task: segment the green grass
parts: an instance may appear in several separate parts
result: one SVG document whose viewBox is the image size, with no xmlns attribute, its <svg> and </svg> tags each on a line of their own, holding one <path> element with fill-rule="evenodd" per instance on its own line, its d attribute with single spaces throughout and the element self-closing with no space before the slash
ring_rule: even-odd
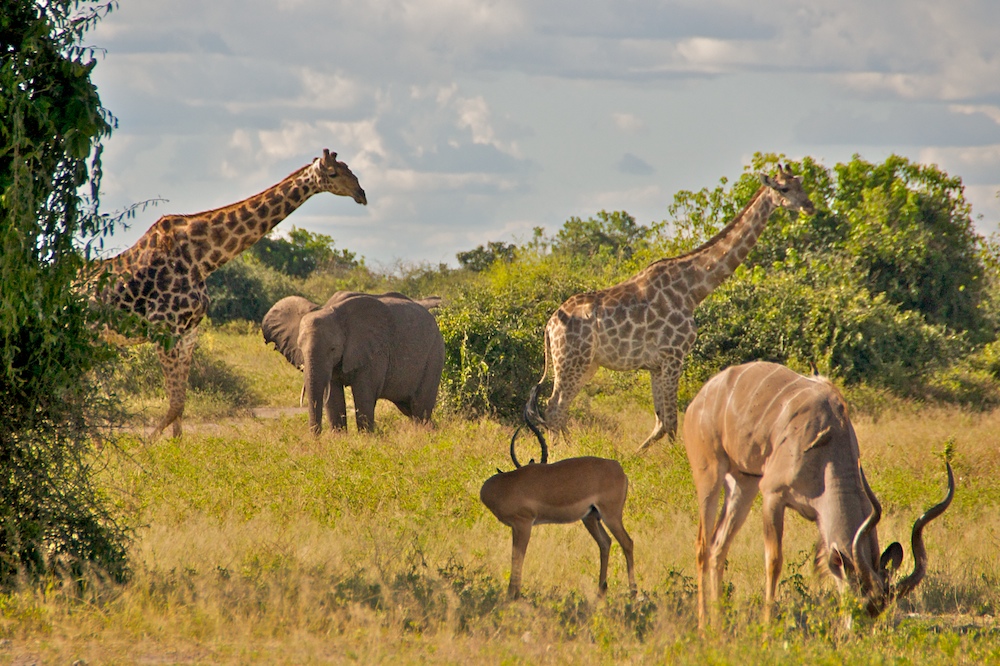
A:
<svg viewBox="0 0 1000 666">
<path fill-rule="evenodd" d="M 778 619 L 767 627 L 759 624 L 763 590 L 763 538 L 757 509 L 734 542 L 727 568 L 726 624 L 703 635 L 696 630 L 694 565 L 695 501 L 683 446 L 662 443 L 640 458 L 632 453 L 653 425 L 646 380 L 602 374 L 575 407 L 572 434 L 551 445 L 553 458 L 590 454 L 620 459 L 631 481 L 624 523 L 634 539 L 640 597 L 629 598 L 621 549 L 612 547 L 607 600 L 597 598 L 598 550 L 582 525 L 545 525 L 534 529 L 524 569 L 523 600 L 504 599 L 510 563 L 510 533 L 478 501 L 479 486 L 498 467 L 509 470 L 509 427 L 488 419 L 470 421 L 440 413 L 433 428 L 412 425 L 390 406 L 379 405 L 377 433 L 309 435 L 305 416 L 296 408 L 301 376 L 249 328 L 227 327 L 203 332 L 201 359 L 207 377 L 232 378 L 243 390 L 221 390 L 218 381 L 204 380 L 193 392 L 183 438 L 147 442 L 128 432 L 102 451 L 102 484 L 135 530 L 132 582 L 122 586 L 94 585 L 80 595 L 58 584 L 0 597 L 0 662 L 89 663 L 478 663 L 501 664 L 986 663 L 1000 659 L 1000 629 L 994 619 L 1000 602 L 997 507 L 1000 467 L 1000 414 L 902 404 L 855 418 L 867 474 L 886 511 L 879 532 L 882 542 L 904 541 L 914 517 L 944 494 L 942 450 L 951 439 L 959 487 L 953 507 L 925 531 L 930 559 L 928 577 L 912 596 L 873 623 L 811 571 L 815 526 L 789 513 Z M 144 409 L 131 428 L 137 434 L 166 409 L 165 398 L 139 380 L 152 368 L 133 357 L 131 405 Z M 521 458 L 536 455 L 522 439 Z M 858 616 L 849 630 L 843 617 Z"/>
</svg>

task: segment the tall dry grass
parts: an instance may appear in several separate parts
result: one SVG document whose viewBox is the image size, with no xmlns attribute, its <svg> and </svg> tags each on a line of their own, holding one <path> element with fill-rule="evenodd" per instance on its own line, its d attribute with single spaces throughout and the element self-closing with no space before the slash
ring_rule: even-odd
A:
<svg viewBox="0 0 1000 666">
<path fill-rule="evenodd" d="M 970 663 L 1000 658 L 998 635 L 997 475 L 1000 470 L 1000 416 L 899 404 L 875 417 L 855 416 L 867 473 L 887 512 L 878 530 L 883 542 L 907 539 L 912 519 L 945 491 L 941 451 L 951 441 L 959 487 L 953 507 L 926 531 L 930 563 L 927 579 L 914 595 L 874 623 L 862 617 L 850 599 L 841 600 L 811 570 L 816 527 L 791 513 L 787 522 L 779 620 L 764 628 L 759 623 L 763 589 L 763 541 L 757 508 L 734 543 L 727 565 L 727 624 L 703 636 L 696 631 L 694 566 L 695 501 L 683 446 L 663 442 L 641 458 L 632 454 L 653 424 L 643 383 L 605 377 L 575 406 L 572 433 L 551 446 L 554 458 L 591 454 L 621 459 L 631 481 L 624 523 L 635 540 L 639 598 L 628 597 L 623 556 L 613 546 L 607 599 L 597 598 L 598 551 L 583 525 L 540 526 L 534 529 L 524 569 L 524 599 L 510 603 L 504 598 L 510 563 L 510 533 L 478 501 L 479 486 L 498 467 L 510 469 L 507 448 L 512 428 L 489 419 L 476 421 L 440 414 L 433 429 L 412 424 L 387 405 L 379 405 L 377 434 L 309 434 L 304 415 L 293 410 L 262 419 L 240 410 L 193 415 L 182 439 L 146 442 L 133 434 L 102 450 L 102 483 L 135 527 L 132 582 L 115 588 L 94 581 L 82 592 L 57 580 L 47 587 L 0 596 L 0 661 L 62 663 L 497 663 Z M 289 408 L 298 403 L 298 373 L 246 332 L 215 331 L 206 352 L 249 380 L 258 407 Z M 853 614 L 857 620 L 849 630 L 843 618 Z"/>
</svg>

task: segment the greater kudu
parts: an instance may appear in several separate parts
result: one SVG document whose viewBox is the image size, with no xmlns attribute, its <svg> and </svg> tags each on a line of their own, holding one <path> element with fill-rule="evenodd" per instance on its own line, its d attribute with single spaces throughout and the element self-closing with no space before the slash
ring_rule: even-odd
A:
<svg viewBox="0 0 1000 666">
<path fill-rule="evenodd" d="M 877 616 L 892 600 L 910 593 L 925 575 L 927 558 L 922 537 L 923 526 L 946 510 L 955 492 L 951 466 L 947 464 L 948 490 L 946 498 L 918 519 L 912 529 L 913 572 L 894 585 L 890 578 L 903 559 L 902 546 L 893 542 L 880 557 L 875 527 L 881 515 L 880 506 L 861 469 L 858 443 L 843 396 L 829 380 L 817 375 L 807 377 L 774 363 L 755 362 L 728 368 L 707 381 L 685 412 L 684 441 L 696 486 L 700 524 L 696 545 L 699 592 L 699 626 L 717 619 L 722 574 L 730 542 L 747 517 L 756 494 L 761 492 L 765 542 L 765 622 L 770 619 L 782 563 L 783 513 L 788 506 L 818 526 L 820 539 L 816 563 L 830 570 L 842 591 L 848 585 L 860 594 L 870 615 Z M 725 500 L 717 523 L 720 490 L 724 489 Z"/>
</svg>

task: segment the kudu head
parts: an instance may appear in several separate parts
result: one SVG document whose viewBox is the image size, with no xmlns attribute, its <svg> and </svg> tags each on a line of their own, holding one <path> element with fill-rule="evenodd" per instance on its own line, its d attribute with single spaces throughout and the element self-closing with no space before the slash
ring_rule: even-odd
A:
<svg viewBox="0 0 1000 666">
<path fill-rule="evenodd" d="M 929 509 L 914 522 L 911 537 L 911 550 L 914 561 L 913 572 L 895 584 L 891 578 L 902 564 L 903 548 L 898 542 L 891 543 L 883 552 L 876 563 L 866 555 L 862 543 L 877 544 L 876 527 L 881 517 L 881 506 L 861 470 L 861 477 L 865 492 L 872 506 L 871 512 L 858 528 L 851 547 L 851 562 L 844 562 L 846 572 L 851 573 L 858 584 L 869 616 L 876 617 L 891 603 L 908 595 L 922 580 L 926 574 L 927 556 L 921 532 L 928 523 L 942 514 L 951 503 L 955 488 L 953 472 L 950 464 L 946 462 L 948 489 L 946 496 L 943 500 Z"/>
</svg>

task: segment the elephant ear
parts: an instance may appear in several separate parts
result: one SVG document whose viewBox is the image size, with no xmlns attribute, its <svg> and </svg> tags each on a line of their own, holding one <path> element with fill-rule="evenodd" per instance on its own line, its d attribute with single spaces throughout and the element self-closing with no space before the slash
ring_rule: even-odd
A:
<svg viewBox="0 0 1000 666">
<path fill-rule="evenodd" d="M 394 334 L 394 325 L 389 309 L 379 298 L 364 294 L 356 294 L 336 307 L 337 316 L 347 334 L 342 359 L 342 370 L 347 376 L 363 368 L 374 370 L 380 361 L 388 362 L 391 344 Z"/>
<path fill-rule="evenodd" d="M 335 291 L 322 307 L 325 309 L 329 309 L 334 308 L 346 301 L 359 296 L 366 296 L 363 293 L 343 290 Z"/>
<path fill-rule="evenodd" d="M 262 320 L 261 326 L 265 343 L 274 343 L 275 347 L 291 363 L 297 368 L 302 369 L 304 362 L 303 356 L 298 344 L 299 328 L 302 316 L 320 308 L 315 304 L 300 296 L 289 296 L 275 303 Z"/>
<path fill-rule="evenodd" d="M 430 296 L 414 301 L 429 311 L 432 311 L 440 307 L 442 303 L 442 297 L 438 296 Z"/>
</svg>

